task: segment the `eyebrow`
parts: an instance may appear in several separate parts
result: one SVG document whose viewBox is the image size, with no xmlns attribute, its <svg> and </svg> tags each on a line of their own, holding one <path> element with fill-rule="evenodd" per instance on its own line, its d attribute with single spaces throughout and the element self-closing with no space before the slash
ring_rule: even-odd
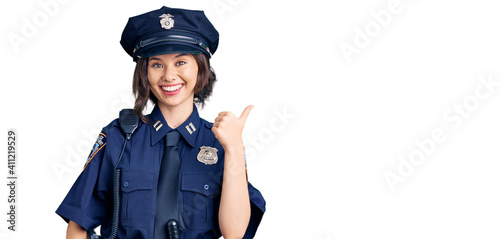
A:
<svg viewBox="0 0 500 239">
<path fill-rule="evenodd" d="M 175 58 L 187 55 L 186 53 L 182 53 L 180 54 L 175 56 L 174 58 Z"/>
<path fill-rule="evenodd" d="M 176 58 L 184 56 L 188 54 L 186 53 L 182 53 L 177 55 L 173 58 Z M 156 60 L 161 61 L 161 59 L 157 57 L 150 57 L 149 60 Z"/>
</svg>

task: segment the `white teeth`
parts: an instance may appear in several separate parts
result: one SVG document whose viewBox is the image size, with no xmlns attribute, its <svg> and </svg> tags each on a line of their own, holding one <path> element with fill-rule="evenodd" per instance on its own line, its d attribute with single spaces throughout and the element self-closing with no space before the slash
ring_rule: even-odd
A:
<svg viewBox="0 0 500 239">
<path fill-rule="evenodd" d="M 178 84 L 178 85 L 166 87 L 162 87 L 163 90 L 171 92 L 175 91 L 181 88 L 182 86 L 182 84 Z"/>
</svg>

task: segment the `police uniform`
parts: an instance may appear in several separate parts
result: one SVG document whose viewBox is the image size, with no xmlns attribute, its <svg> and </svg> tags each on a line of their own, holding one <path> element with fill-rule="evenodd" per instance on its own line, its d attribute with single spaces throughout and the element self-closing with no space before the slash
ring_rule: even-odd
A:
<svg viewBox="0 0 500 239">
<path fill-rule="evenodd" d="M 121 169 L 120 190 L 120 206 L 118 238 L 150 239 L 154 237 L 158 182 L 163 154 L 165 153 L 165 135 L 174 129 L 169 128 L 157 104 L 148 117 L 149 123 L 140 122 L 137 128 L 122 150 L 126 138 L 117 119 L 113 121 L 102 130 L 88 158 L 83 170 L 56 212 L 66 221 L 72 220 L 89 232 L 101 224 L 101 234 L 107 236 L 111 231 L 113 204 L 113 170 L 123 149 L 123 156 L 116 168 Z M 181 226 L 185 231 L 181 234 L 181 238 L 219 238 L 221 234 L 218 223 L 218 216 L 224 169 L 224 150 L 212 132 L 212 124 L 199 117 L 197 109 L 193 104 L 193 112 L 185 122 L 175 129 L 181 135 L 178 147 L 180 162 L 177 199 Z M 218 33 L 201 11 L 195 11 L 163 7 L 163 8 L 141 15 L 129 19 L 122 36 L 121 45 L 135 59 L 175 51 L 179 52 L 203 53 L 210 57 L 217 47 L 218 41 Z M 260 192 L 248 183 L 251 208 L 251 218 L 244 238 L 253 238 L 265 210 L 265 201 Z"/>
</svg>

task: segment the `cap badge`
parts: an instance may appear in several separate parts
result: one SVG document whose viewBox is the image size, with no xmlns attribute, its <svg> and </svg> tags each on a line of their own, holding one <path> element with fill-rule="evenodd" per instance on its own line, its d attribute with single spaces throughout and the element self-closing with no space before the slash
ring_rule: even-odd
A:
<svg viewBox="0 0 500 239">
<path fill-rule="evenodd" d="M 174 20 L 172 19 L 174 16 L 170 14 L 164 14 L 159 17 L 161 18 L 160 23 L 161 27 L 168 30 L 174 27 Z"/>
<path fill-rule="evenodd" d="M 202 146 L 197 156 L 198 161 L 207 165 L 212 165 L 217 163 L 218 159 L 217 153 L 218 151 L 217 149 L 212 147 L 206 146 Z"/>
</svg>

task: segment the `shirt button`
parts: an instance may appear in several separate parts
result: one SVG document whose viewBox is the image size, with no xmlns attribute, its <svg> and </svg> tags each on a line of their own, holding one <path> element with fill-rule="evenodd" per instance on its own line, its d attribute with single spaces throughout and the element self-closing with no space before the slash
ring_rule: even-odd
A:
<svg viewBox="0 0 500 239">
<path fill-rule="evenodd" d="M 207 185 L 204 185 L 204 189 L 207 190 L 209 189 L 209 185 L 205 184 Z"/>
<path fill-rule="evenodd" d="M 129 186 L 129 182 L 124 182 L 123 185 L 124 187 L 128 187 Z"/>
</svg>

